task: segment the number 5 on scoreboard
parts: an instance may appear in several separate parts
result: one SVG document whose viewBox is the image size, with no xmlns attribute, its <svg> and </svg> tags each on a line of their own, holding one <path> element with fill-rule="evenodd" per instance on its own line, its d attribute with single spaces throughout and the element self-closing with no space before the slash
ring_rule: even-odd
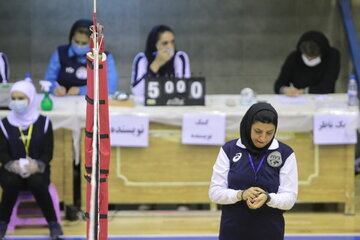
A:
<svg viewBox="0 0 360 240">
<path fill-rule="evenodd" d="M 158 98 L 160 95 L 159 82 L 155 81 L 150 81 L 149 80 L 148 85 L 147 93 L 150 98 Z"/>
</svg>

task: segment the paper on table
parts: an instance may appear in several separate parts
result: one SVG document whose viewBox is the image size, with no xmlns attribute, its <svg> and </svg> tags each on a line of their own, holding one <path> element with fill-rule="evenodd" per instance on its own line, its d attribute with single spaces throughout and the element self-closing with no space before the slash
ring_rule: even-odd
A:
<svg viewBox="0 0 360 240">
<path fill-rule="evenodd" d="M 304 96 L 292 97 L 287 96 L 283 95 L 277 95 L 276 98 L 279 102 L 283 104 L 286 104 L 291 103 L 289 104 L 296 103 L 307 103 L 308 101 Z"/>
<path fill-rule="evenodd" d="M 333 99 L 334 98 L 327 94 L 321 94 L 319 95 L 314 96 L 314 100 L 319 101 L 328 101 Z"/>
</svg>

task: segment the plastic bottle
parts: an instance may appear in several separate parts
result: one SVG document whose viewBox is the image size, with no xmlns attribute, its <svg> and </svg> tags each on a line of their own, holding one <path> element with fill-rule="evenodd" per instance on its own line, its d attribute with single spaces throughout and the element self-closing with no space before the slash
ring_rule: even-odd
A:
<svg viewBox="0 0 360 240">
<path fill-rule="evenodd" d="M 52 84 L 51 82 L 44 80 L 40 80 L 40 83 L 42 91 L 44 91 L 44 97 L 41 102 L 41 109 L 44 111 L 48 111 L 52 110 L 53 106 L 53 102 L 49 95 L 50 88 Z"/>
<path fill-rule="evenodd" d="M 25 75 L 25 79 L 23 80 L 27 81 L 32 82 L 31 75 L 30 73 L 26 73 Z"/>
<path fill-rule="evenodd" d="M 357 106 L 359 105 L 358 92 L 358 88 L 356 79 L 354 74 L 351 74 L 350 77 L 348 85 L 348 91 L 347 89 L 348 99 L 348 105 L 351 106 Z"/>
<path fill-rule="evenodd" d="M 250 88 L 245 88 L 241 90 L 240 95 L 240 105 L 243 106 L 250 106 L 256 102 L 256 93 Z"/>
</svg>

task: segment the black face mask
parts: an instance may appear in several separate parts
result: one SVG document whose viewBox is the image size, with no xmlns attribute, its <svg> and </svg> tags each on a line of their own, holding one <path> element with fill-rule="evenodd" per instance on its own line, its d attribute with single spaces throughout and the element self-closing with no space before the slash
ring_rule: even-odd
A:
<svg viewBox="0 0 360 240">
<path fill-rule="evenodd" d="M 273 141 L 274 137 L 269 142 L 267 145 L 262 148 L 257 148 L 253 143 L 251 137 L 251 129 L 252 125 L 254 122 L 254 116 L 258 113 L 262 111 L 269 111 L 275 114 L 275 122 L 270 122 L 275 125 L 275 132 L 277 128 L 277 124 L 278 116 L 276 111 L 270 104 L 262 102 L 261 102 L 252 105 L 245 114 L 240 124 L 240 135 L 242 144 L 244 144 L 246 148 L 250 153 L 252 155 L 256 156 L 264 154 L 270 146 Z"/>
</svg>

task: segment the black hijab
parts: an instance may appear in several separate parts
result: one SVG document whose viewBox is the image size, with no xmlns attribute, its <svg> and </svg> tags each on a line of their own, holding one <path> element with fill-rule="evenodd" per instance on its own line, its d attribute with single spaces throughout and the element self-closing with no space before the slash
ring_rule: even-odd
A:
<svg viewBox="0 0 360 240">
<path fill-rule="evenodd" d="M 274 121 L 272 122 L 265 122 L 268 123 L 273 123 L 275 126 L 275 130 L 276 132 L 278 121 L 278 116 L 276 110 L 269 104 L 264 102 L 260 102 L 252 105 L 245 114 L 240 124 L 240 134 L 242 145 L 243 143 L 248 151 L 249 151 L 251 155 L 255 155 L 256 156 L 264 154 L 266 151 L 270 146 L 273 141 L 274 137 L 271 140 L 265 147 L 261 148 L 257 148 L 253 143 L 251 139 L 251 129 L 252 125 L 254 122 L 254 116 L 260 112 L 264 111 L 268 111 L 274 114 L 275 116 Z"/>
<path fill-rule="evenodd" d="M 71 44 L 72 39 L 75 33 L 78 28 L 85 28 L 89 30 L 86 32 L 90 38 L 90 32 L 89 27 L 94 24 L 93 23 L 91 20 L 85 19 L 79 19 L 72 25 L 69 36 L 69 44 Z"/>
<path fill-rule="evenodd" d="M 319 46 L 322 58 L 326 56 L 329 51 L 330 47 L 329 41 L 325 35 L 321 32 L 317 31 L 307 31 L 309 32 L 305 32 L 300 38 L 297 44 L 297 51 L 301 53 L 300 46 L 302 42 L 311 41 L 315 42 L 318 46 Z"/>
<path fill-rule="evenodd" d="M 145 55 L 148 61 L 148 67 L 152 63 L 155 58 L 155 57 L 153 53 L 157 51 L 156 44 L 157 43 L 159 39 L 161 34 L 167 31 L 174 33 L 170 27 L 163 25 L 156 25 L 156 26 L 152 28 L 152 29 L 148 35 L 146 43 L 145 51 Z M 173 76 L 174 74 L 174 55 L 169 61 L 160 68 L 158 72 L 159 76 Z"/>
</svg>

